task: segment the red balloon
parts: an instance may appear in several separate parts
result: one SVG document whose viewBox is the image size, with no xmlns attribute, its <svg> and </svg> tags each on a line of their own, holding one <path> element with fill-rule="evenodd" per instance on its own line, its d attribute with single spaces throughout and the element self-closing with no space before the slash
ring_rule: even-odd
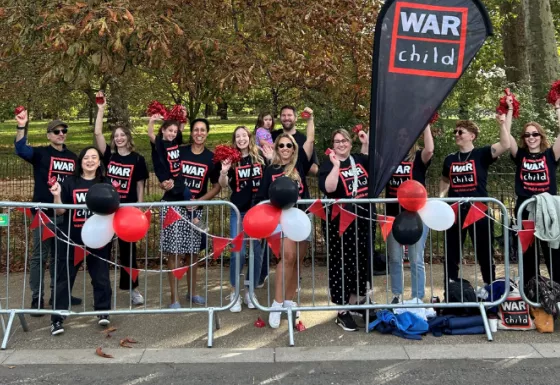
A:
<svg viewBox="0 0 560 385">
<path fill-rule="evenodd" d="M 282 211 L 281 209 L 268 204 L 260 204 L 250 209 L 246 214 L 243 220 L 243 230 L 249 237 L 261 239 L 262 238 L 266 238 L 272 234 L 279 224 L 280 218 Z"/>
<path fill-rule="evenodd" d="M 116 211 L 113 221 L 113 228 L 117 236 L 125 242 L 136 242 L 144 238 L 147 233 L 150 224 L 145 214 L 139 209 L 135 207 L 122 207 Z"/>
<path fill-rule="evenodd" d="M 427 201 L 427 192 L 424 186 L 420 183 L 414 180 L 407 180 L 398 187 L 397 192 L 397 197 L 398 201 L 403 208 L 409 211 L 415 212 L 423 208 Z"/>
</svg>

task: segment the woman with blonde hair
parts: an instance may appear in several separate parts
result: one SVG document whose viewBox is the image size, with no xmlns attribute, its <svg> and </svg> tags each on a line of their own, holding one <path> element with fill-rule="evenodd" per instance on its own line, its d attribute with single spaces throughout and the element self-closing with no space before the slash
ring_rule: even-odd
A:
<svg viewBox="0 0 560 385">
<path fill-rule="evenodd" d="M 398 165 L 393 174 L 386 187 L 386 198 L 397 198 L 397 188 L 407 180 L 414 180 L 419 182 L 425 186 L 427 170 L 431 163 L 435 146 L 429 123 L 423 133 L 424 147 L 422 150 L 416 142 L 409 151 L 405 159 Z M 408 252 L 411 270 L 411 284 L 412 298 L 423 299 L 425 294 L 425 278 L 424 251 L 426 241 L 429 231 L 425 224 L 421 239 L 416 244 L 409 246 Z M 396 304 L 402 301 L 403 289 L 403 246 L 396 241 L 391 232 L 387 240 L 387 247 L 390 264 L 391 286 L 393 297 L 392 303 Z M 398 203 L 389 203 L 386 211 L 387 215 L 395 217 L 400 213 L 402 209 Z"/>
<path fill-rule="evenodd" d="M 551 148 L 545 131 L 541 125 L 535 122 L 527 122 L 520 133 L 519 145 L 510 133 L 509 137 L 511 158 L 516 165 L 515 182 L 515 189 L 517 197 L 515 212 L 517 214 L 522 203 L 536 194 L 547 193 L 557 196 L 557 183 L 556 174 L 560 153 L 560 134 L 556 139 Z M 560 249 L 550 248 L 548 242 L 539 240 L 529 246 L 523 255 L 523 269 L 524 285 L 537 274 L 537 267 L 540 263 L 540 257 L 536 249 L 537 245 L 543 254 L 550 277 L 556 282 L 560 283 Z M 506 99 L 508 106 L 507 115 L 501 115 L 496 118 L 503 123 L 504 119 L 509 132 L 511 132 L 513 109 L 513 99 L 509 95 Z M 555 104 L 556 113 L 560 128 L 560 98 Z M 528 213 L 526 209 L 522 214 L 524 220 L 528 219 Z"/>
<path fill-rule="evenodd" d="M 238 126 L 234 131 L 232 137 L 232 147 L 238 149 L 241 154 L 241 161 L 232 164 L 230 160 L 223 161 L 219 179 L 219 183 L 222 188 L 230 187 L 231 191 L 230 201 L 238 208 L 241 218 L 237 218 L 236 210 L 231 209 L 230 228 L 230 237 L 235 238 L 244 228 L 237 229 L 238 219 L 242 223 L 245 215 L 250 208 L 254 206 L 255 196 L 260 186 L 265 166 L 265 161 L 255 142 L 255 138 L 251 131 L 246 126 Z M 258 285 L 262 263 L 261 242 L 254 239 L 253 243 L 254 265 L 254 272 L 247 270 L 246 281 L 253 280 L 254 286 Z M 231 302 L 235 300 L 235 288 L 236 276 L 235 272 L 236 258 L 240 258 L 240 271 L 242 271 L 246 257 L 244 241 L 240 252 L 232 253 L 230 263 Z M 257 302 L 257 297 L 250 298 L 247 284 L 243 300 L 249 309 L 254 309 Z M 240 295 L 230 309 L 231 312 L 240 312 L 242 308 L 242 300 Z M 272 150 L 266 147 L 262 150 L 267 157 L 272 158 Z"/>
<path fill-rule="evenodd" d="M 275 140 L 271 163 L 265 170 L 257 196 L 257 201 L 269 199 L 269 188 L 273 181 L 281 177 L 287 177 L 291 179 L 298 185 L 299 199 L 306 199 L 310 197 L 305 177 L 311 166 L 311 160 L 313 153 L 314 134 L 313 111 L 308 107 L 304 110 L 311 115 L 307 125 L 306 140 L 301 151 L 293 136 L 282 132 Z M 298 255 L 302 261 L 308 249 L 309 239 L 301 242 L 295 242 L 286 238 L 283 242 L 283 252 L 281 259 L 276 268 L 275 295 L 271 308 L 279 310 L 283 308 L 296 306 L 292 299 L 295 295 L 298 284 Z M 272 311 L 269 316 L 269 324 L 271 328 L 279 328 L 281 319 L 281 311 Z"/>
</svg>

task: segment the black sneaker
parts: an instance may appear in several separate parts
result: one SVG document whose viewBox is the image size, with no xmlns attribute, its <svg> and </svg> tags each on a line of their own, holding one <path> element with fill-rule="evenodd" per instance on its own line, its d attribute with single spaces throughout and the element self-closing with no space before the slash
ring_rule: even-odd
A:
<svg viewBox="0 0 560 385">
<path fill-rule="evenodd" d="M 109 316 L 107 315 L 100 315 L 102 316 L 98 316 L 98 325 L 103 326 L 108 326 L 110 323 Z"/>
<path fill-rule="evenodd" d="M 82 304 L 82 299 L 77 297 L 71 296 L 71 304 L 72 306 L 76 306 Z M 50 306 L 54 305 L 53 304 L 53 300 L 54 299 L 50 298 L 49 303 Z"/>
<path fill-rule="evenodd" d="M 51 324 L 51 335 L 53 336 L 58 335 L 64 333 L 64 329 L 63 324 L 61 321 L 56 321 Z"/>
<path fill-rule="evenodd" d="M 392 301 L 391 304 L 397 304 L 401 303 L 401 301 L 400 296 L 394 296 Z"/>
<path fill-rule="evenodd" d="M 31 305 L 30 309 L 33 310 L 41 310 L 45 308 L 43 299 L 40 300 L 40 302 L 38 298 L 37 299 L 33 299 Z M 44 316 L 44 314 L 30 314 L 31 317 L 40 317 Z"/>
<path fill-rule="evenodd" d="M 338 315 L 336 319 L 336 324 L 340 326 L 343 330 L 348 331 L 357 331 L 358 327 L 352 316 L 349 312 L 346 311 L 342 313 L 338 313 Z"/>
</svg>

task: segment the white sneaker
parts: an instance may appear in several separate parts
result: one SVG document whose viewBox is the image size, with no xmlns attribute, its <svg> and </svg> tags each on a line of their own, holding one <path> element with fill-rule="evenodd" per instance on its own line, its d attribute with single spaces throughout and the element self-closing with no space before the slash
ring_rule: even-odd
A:
<svg viewBox="0 0 560 385">
<path fill-rule="evenodd" d="M 296 302 L 288 300 L 285 300 L 283 304 L 283 307 L 286 308 L 291 307 L 295 307 L 299 305 Z M 295 318 L 297 319 L 300 318 L 300 311 L 297 311 L 295 314 Z"/>
<path fill-rule="evenodd" d="M 136 289 L 135 289 L 131 291 L 131 303 L 134 305 L 140 305 L 144 304 L 144 299 L 140 292 Z"/>
<path fill-rule="evenodd" d="M 233 293 L 231 294 L 230 295 L 230 303 L 234 303 L 234 305 L 228 310 L 233 313 L 238 313 L 242 311 L 242 301 L 241 296 L 238 296 L 236 300 L 235 299 L 235 294 Z"/>
<path fill-rule="evenodd" d="M 254 293 L 252 297 L 252 301 L 251 302 L 251 297 L 249 292 L 246 292 L 244 297 L 244 301 L 248 308 L 250 309 L 254 309 L 256 308 L 255 304 L 259 304 L 257 298 L 255 294 Z"/>
<path fill-rule="evenodd" d="M 269 317 L 269 326 L 274 329 L 279 328 L 281 320 L 281 316 L 282 312 L 277 311 L 275 312 L 270 312 Z M 271 308 L 274 309 L 281 309 L 283 308 L 283 304 L 275 301 L 273 301 Z"/>
</svg>

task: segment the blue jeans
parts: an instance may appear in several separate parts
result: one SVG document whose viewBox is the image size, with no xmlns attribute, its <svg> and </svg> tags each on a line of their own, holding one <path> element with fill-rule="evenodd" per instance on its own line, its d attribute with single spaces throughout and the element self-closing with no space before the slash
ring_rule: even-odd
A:
<svg viewBox="0 0 560 385">
<path fill-rule="evenodd" d="M 253 280 L 253 285 L 256 286 L 258 285 L 261 272 L 262 260 L 262 249 L 260 240 L 253 240 L 254 270 L 251 275 L 248 265 L 247 269 L 247 273 L 245 277 L 246 280 L 251 279 Z M 244 266 L 246 254 L 246 250 L 245 248 L 246 244 L 245 239 L 242 244 L 241 253 L 235 252 L 231 254 L 230 261 L 230 282 L 233 288 L 235 287 L 236 277 L 235 267 L 237 258 L 240 258 L 240 271 L 242 271 Z M 231 209 L 230 230 L 230 234 L 231 238 L 235 238 L 238 234 L 237 229 L 237 215 L 235 211 Z M 246 212 L 241 212 L 241 226 L 240 231 L 243 231 L 242 224 Z"/>
<path fill-rule="evenodd" d="M 410 262 L 411 274 L 411 283 L 412 297 L 415 298 L 423 299 L 425 295 L 425 275 L 424 252 L 425 245 L 429 232 L 428 227 L 424 225 L 423 233 L 420 240 L 415 244 L 408 247 L 408 254 Z M 391 232 L 387 240 L 387 249 L 389 256 L 390 264 L 391 288 L 393 295 L 403 295 L 403 246 L 398 243 Z"/>
</svg>

